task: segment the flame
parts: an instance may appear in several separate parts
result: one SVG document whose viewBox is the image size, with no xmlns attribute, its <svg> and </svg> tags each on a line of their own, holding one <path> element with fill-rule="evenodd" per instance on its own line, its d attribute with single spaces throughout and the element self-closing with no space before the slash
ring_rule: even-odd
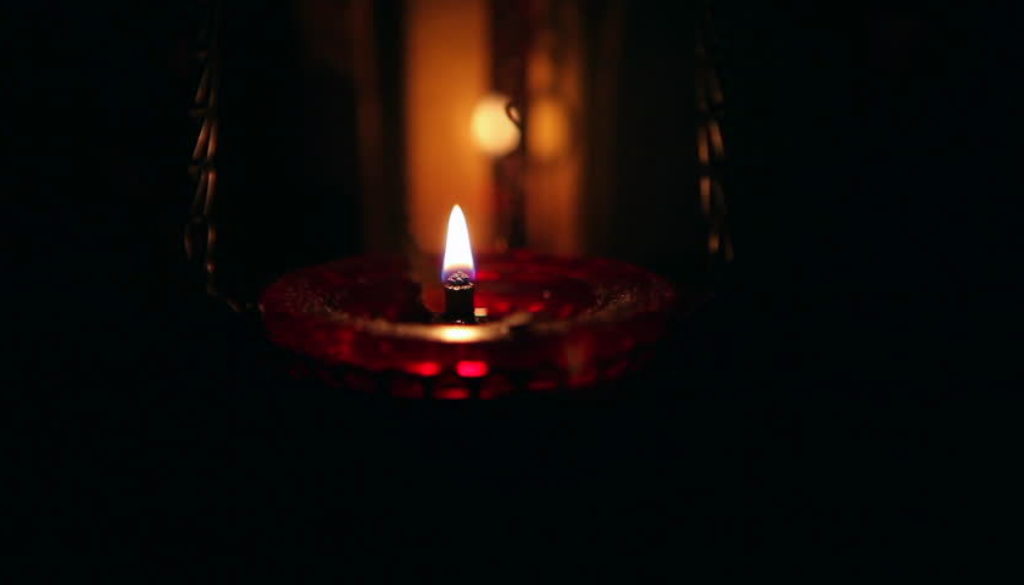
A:
<svg viewBox="0 0 1024 585">
<path fill-rule="evenodd" d="M 466 272 L 470 280 L 475 280 L 475 268 L 466 219 L 460 206 L 456 204 L 453 207 L 449 218 L 442 273 L 442 281 L 446 280 L 449 275 L 458 270 Z"/>
</svg>

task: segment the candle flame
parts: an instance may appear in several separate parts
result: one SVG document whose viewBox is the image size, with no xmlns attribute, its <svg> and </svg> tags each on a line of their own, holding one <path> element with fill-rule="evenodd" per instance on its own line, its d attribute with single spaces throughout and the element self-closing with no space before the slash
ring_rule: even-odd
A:
<svg viewBox="0 0 1024 585">
<path fill-rule="evenodd" d="M 442 273 L 442 282 L 457 271 L 465 272 L 469 280 L 473 280 L 475 276 L 475 268 L 466 219 L 460 206 L 456 204 L 453 207 L 449 218 Z"/>
</svg>

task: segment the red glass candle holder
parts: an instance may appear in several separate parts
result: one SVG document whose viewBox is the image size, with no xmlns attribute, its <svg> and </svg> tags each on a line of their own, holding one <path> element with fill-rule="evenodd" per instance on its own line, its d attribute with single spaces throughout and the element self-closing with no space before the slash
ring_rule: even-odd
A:
<svg viewBox="0 0 1024 585">
<path fill-rule="evenodd" d="M 411 262 L 400 258 L 353 258 L 297 270 L 282 277 L 265 291 L 260 304 L 270 340 L 304 359 L 309 370 L 331 384 L 397 396 L 449 399 L 490 398 L 528 392 L 556 392 L 583 389 L 620 377 L 641 363 L 665 329 L 668 316 L 677 304 L 677 296 L 666 280 L 637 267 L 612 260 L 564 258 L 520 252 L 478 256 L 476 306 L 481 322 L 475 325 L 454 325 L 436 322 L 443 309 L 443 291 L 437 276 L 438 261 Z"/>
</svg>

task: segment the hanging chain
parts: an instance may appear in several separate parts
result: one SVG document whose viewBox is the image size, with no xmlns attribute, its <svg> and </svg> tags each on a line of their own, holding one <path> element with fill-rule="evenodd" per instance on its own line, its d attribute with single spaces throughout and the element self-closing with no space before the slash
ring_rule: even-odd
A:
<svg viewBox="0 0 1024 585">
<path fill-rule="evenodd" d="M 697 146 L 698 163 L 700 170 L 698 185 L 701 208 L 708 225 L 708 235 L 707 246 L 709 255 L 713 258 L 720 258 L 727 262 L 734 258 L 733 244 L 728 229 L 726 200 L 722 184 L 721 167 L 725 159 L 725 150 L 722 126 L 724 97 L 719 73 L 713 53 L 716 42 L 710 8 L 706 7 L 697 30 L 695 96 L 698 113 Z"/>
<path fill-rule="evenodd" d="M 200 32 L 196 56 L 200 63 L 200 75 L 189 116 L 198 121 L 198 132 L 188 171 L 194 186 L 194 193 L 188 221 L 184 234 L 184 248 L 188 260 L 201 263 L 205 277 L 207 294 L 223 300 L 234 310 L 239 312 L 253 307 L 250 303 L 244 303 L 224 295 L 218 282 L 216 246 L 217 242 L 217 226 L 213 218 L 217 192 L 217 179 L 216 158 L 220 128 L 218 96 L 220 88 L 221 60 L 218 41 L 220 18 L 220 2 L 214 0 Z"/>
</svg>

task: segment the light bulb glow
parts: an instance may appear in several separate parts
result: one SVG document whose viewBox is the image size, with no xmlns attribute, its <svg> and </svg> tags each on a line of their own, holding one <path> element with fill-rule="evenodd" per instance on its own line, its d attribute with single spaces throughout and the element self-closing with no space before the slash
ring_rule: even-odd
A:
<svg viewBox="0 0 1024 585">
<path fill-rule="evenodd" d="M 499 94 L 489 94 L 480 100 L 473 110 L 471 122 L 471 130 L 474 141 L 480 150 L 489 156 L 497 158 L 509 154 L 518 146 L 520 139 L 520 130 L 509 118 L 505 108 L 510 99 Z"/>
</svg>

